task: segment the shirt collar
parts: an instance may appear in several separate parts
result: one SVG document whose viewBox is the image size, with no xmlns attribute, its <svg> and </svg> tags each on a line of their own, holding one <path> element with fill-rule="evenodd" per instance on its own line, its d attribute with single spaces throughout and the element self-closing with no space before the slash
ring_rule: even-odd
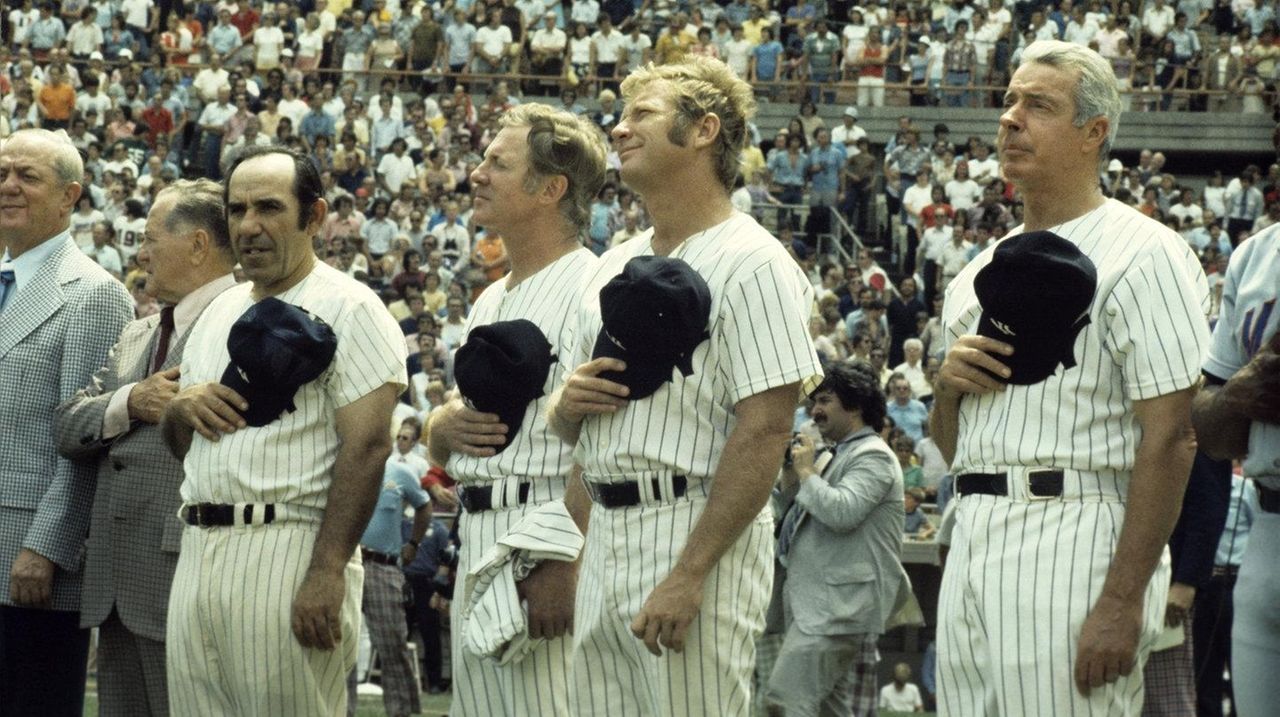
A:
<svg viewBox="0 0 1280 717">
<path fill-rule="evenodd" d="M 182 336 L 185 332 L 211 302 L 224 291 L 236 284 L 234 274 L 227 274 L 219 278 L 207 283 L 181 299 L 174 307 L 174 331 L 172 335 L 176 338 Z"/>
<path fill-rule="evenodd" d="M 10 302 L 25 285 L 33 280 L 50 256 L 65 243 L 72 242 L 70 231 L 66 229 L 49 239 L 28 250 L 18 257 L 11 259 L 7 249 L 4 253 L 3 258 L 0 262 L 10 266 L 14 273 L 14 285 L 8 297 Z"/>
<path fill-rule="evenodd" d="M 834 444 L 829 447 L 833 453 L 837 453 L 841 448 L 854 442 L 858 441 L 877 434 L 870 426 L 865 426 L 848 435 L 843 439 Z"/>
</svg>

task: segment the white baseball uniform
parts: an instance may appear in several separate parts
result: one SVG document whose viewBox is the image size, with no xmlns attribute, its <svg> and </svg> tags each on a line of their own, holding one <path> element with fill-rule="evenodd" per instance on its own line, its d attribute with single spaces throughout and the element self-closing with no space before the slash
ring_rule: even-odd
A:
<svg viewBox="0 0 1280 717">
<path fill-rule="evenodd" d="M 559 360 L 553 363 L 544 386 L 544 396 L 530 403 L 507 448 L 488 459 L 452 454 L 446 470 L 464 487 L 492 484 L 496 509 L 462 515 L 459 524 L 460 549 L 458 575 L 466 575 L 490 547 L 539 504 L 563 498 L 566 477 L 573 467 L 572 449 L 552 433 L 546 421 L 546 401 L 566 376 L 566 351 L 560 350 Z M 462 590 L 456 590 L 451 612 L 451 643 L 453 691 L 451 715 L 564 715 L 568 704 L 568 673 L 571 644 L 567 637 L 543 642 L 521 660 L 503 665 L 492 659 L 478 657 L 464 647 L 462 619 L 466 606 Z M 571 344 L 574 312 L 584 276 L 591 272 L 598 259 L 587 249 L 579 247 L 509 289 L 505 278 L 490 285 L 474 303 L 465 331 L 500 321 L 526 319 L 536 324 L 554 348 Z M 527 504 L 521 505 L 514 499 L 520 482 L 530 482 Z"/>
<path fill-rule="evenodd" d="M 584 468 L 584 480 L 597 483 L 639 482 L 642 505 L 610 509 L 593 504 L 576 598 L 572 708 L 577 715 L 746 715 L 750 710 L 755 641 L 762 633 L 773 573 L 773 518 L 767 505 L 709 573 L 699 614 L 687 629 L 685 651 L 652 656 L 629 628 L 653 588 L 670 573 L 702 511 L 727 438 L 737 424 L 733 408 L 739 401 L 772 388 L 799 382 L 811 389 L 822 372 L 806 328 L 814 290 L 781 245 L 749 216 L 736 211 L 730 219 L 688 238 L 669 256 L 684 260 L 703 277 L 711 291 L 710 338 L 694 350 L 690 377 L 673 370 L 673 381 L 615 413 L 586 418 L 574 457 Z M 653 254 L 651 230 L 606 253 L 584 288 L 575 339 L 574 366 L 588 361 L 602 324 L 598 292 L 635 256 Z M 686 475 L 689 485 L 686 497 L 672 500 L 671 478 Z M 658 479 L 663 489 L 655 496 L 650 479 Z"/>
<path fill-rule="evenodd" d="M 1196 258 L 1179 235 L 1120 203 L 1109 199 L 1102 206 L 1049 230 L 1076 244 L 1097 266 L 1097 286 L 1087 325 L 1075 341 L 1076 368 L 1060 369 L 1042 383 L 962 398 L 953 474 L 1008 472 L 1010 496 L 966 495 L 957 499 L 952 547 L 940 594 L 938 648 L 939 715 L 1137 715 L 1142 708 L 1142 665 L 1162 626 L 1170 570 L 1167 553 L 1148 584 L 1137 668 L 1129 675 L 1083 696 L 1074 687 L 1073 671 L 1081 625 L 1096 601 L 1114 556 L 1141 431 L 1135 420 L 1133 404 L 1194 386 L 1208 342 L 1206 314 L 1209 304 L 1207 283 Z M 948 348 L 962 335 L 976 333 L 982 310 L 974 291 L 974 275 L 991 261 L 993 247 L 976 256 L 947 289 L 943 320 Z M 1065 471 L 1063 496 L 1049 500 L 1032 500 L 1027 492 L 1026 471 L 1039 467 Z"/>
<path fill-rule="evenodd" d="M 177 714 L 300 715 L 337 715 L 346 713 L 346 676 L 355 663 L 359 628 L 363 571 L 357 550 L 345 569 L 346 594 L 341 611 L 341 643 L 332 651 L 303 648 L 291 631 L 291 605 L 308 568 L 339 450 L 334 412 L 388 383 L 407 385 L 403 333 L 372 291 L 319 261 L 308 277 L 276 298 L 303 308 L 331 325 L 338 341 L 332 363 L 318 379 L 302 386 L 293 399 L 297 409 L 264 426 L 243 428 L 212 442 L 195 433 L 184 463 L 185 477 L 180 493 L 185 504 L 276 504 L 276 520 L 272 524 L 185 529 L 169 605 L 168 641 L 168 683 L 172 711 Z M 219 380 L 229 363 L 227 340 L 232 325 L 253 303 L 250 283 L 231 288 L 212 302 L 192 329 L 181 365 L 181 387 Z"/>
<path fill-rule="evenodd" d="M 1280 596 L 1280 573 L 1275 566 L 1275 557 L 1280 547 L 1280 514 L 1259 510 L 1255 518 L 1234 591 L 1235 617 L 1232 628 L 1232 679 L 1237 711 L 1242 715 L 1267 714 L 1280 702 L 1280 681 L 1275 680 L 1280 667 L 1280 628 L 1275 619 L 1275 607 Z M 1280 226 L 1274 226 L 1250 237 L 1232 253 L 1225 279 L 1221 308 L 1204 372 L 1227 381 L 1280 333 Z M 1255 422 L 1250 426 L 1248 454 L 1243 463 L 1244 474 L 1264 487 L 1280 491 L 1280 425 Z"/>
</svg>

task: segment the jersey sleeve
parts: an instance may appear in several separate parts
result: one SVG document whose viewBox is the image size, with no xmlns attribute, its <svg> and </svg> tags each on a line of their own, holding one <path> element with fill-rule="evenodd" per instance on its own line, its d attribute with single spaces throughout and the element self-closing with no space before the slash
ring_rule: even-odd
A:
<svg viewBox="0 0 1280 717">
<path fill-rule="evenodd" d="M 1239 334 L 1240 328 L 1237 306 L 1240 280 L 1249 267 L 1249 259 L 1254 254 L 1251 250 L 1257 242 L 1247 242 L 1230 257 L 1224 280 L 1218 318 L 1213 332 L 1208 354 L 1203 367 L 1204 372 L 1224 380 L 1229 379 L 1250 360 Z"/>
<path fill-rule="evenodd" d="M 806 393 L 815 388 L 822 377 L 822 370 L 807 329 L 809 312 L 814 300 L 814 291 L 792 262 L 784 258 L 764 262 L 740 280 L 727 285 L 720 309 L 720 327 L 716 339 L 728 359 L 731 402 L 735 404 L 743 399 L 775 387 L 798 382 Z"/>
<path fill-rule="evenodd" d="M 1126 395 L 1130 400 L 1146 400 L 1188 388 L 1197 382 L 1208 345 L 1208 328 L 1204 310 L 1208 300 L 1208 285 L 1202 271 L 1196 268 L 1195 275 L 1168 250 L 1161 248 L 1142 257 L 1127 271 L 1116 285 L 1103 308 L 1108 326 L 1104 334 L 1115 359 L 1120 363 Z"/>
<path fill-rule="evenodd" d="M 402 389 L 408 384 L 406 363 L 407 349 L 402 333 L 392 316 L 377 302 L 374 296 L 353 301 L 351 309 L 345 313 L 335 330 L 338 340 L 333 369 L 327 386 L 336 407 L 343 407 L 365 396 L 384 384 L 391 383 Z"/>
</svg>

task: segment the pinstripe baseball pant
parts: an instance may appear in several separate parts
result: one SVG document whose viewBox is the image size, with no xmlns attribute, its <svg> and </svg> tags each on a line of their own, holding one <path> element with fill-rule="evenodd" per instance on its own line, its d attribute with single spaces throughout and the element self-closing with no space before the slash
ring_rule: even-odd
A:
<svg viewBox="0 0 1280 717">
<path fill-rule="evenodd" d="M 1082 498 L 1079 473 L 1068 472 L 1064 497 L 1048 501 L 1029 501 L 1019 481 L 1011 481 L 1014 498 L 976 494 L 959 497 L 951 552 L 942 581 L 938 620 L 938 715 L 1140 715 L 1143 701 L 1143 668 L 1152 645 L 1161 632 L 1170 577 L 1168 552 L 1156 569 L 1146 591 L 1137 663 L 1131 674 L 1081 696 L 1074 684 L 1073 675 L 1081 626 L 1098 597 L 1112 560 L 1124 516 L 1122 480 Z"/>
<path fill-rule="evenodd" d="M 346 677 L 356 660 L 364 572 L 357 552 L 345 568 L 346 593 L 340 613 L 341 641 L 333 651 L 303 648 L 291 630 L 292 603 L 310 562 L 318 527 L 312 523 L 286 522 L 260 526 L 206 528 L 188 527 L 183 532 L 181 550 L 169 603 L 167 630 L 168 685 L 171 711 L 179 715 L 232 715 L 263 717 L 309 717 L 346 715 Z"/>
<path fill-rule="evenodd" d="M 773 517 L 767 507 L 744 531 L 707 576 L 700 611 L 687 630 L 685 651 L 653 656 L 629 628 L 655 586 L 670 573 L 706 503 L 710 481 L 694 481 L 687 496 L 670 502 L 611 509 L 593 504 L 576 598 L 571 704 L 573 713 L 581 717 L 638 715 L 743 716 L 751 713 L 756 640 L 763 634 L 773 575 L 774 556 Z"/>
<path fill-rule="evenodd" d="M 568 704 L 570 652 L 571 644 L 567 637 L 542 642 L 519 661 L 500 666 L 497 661 L 475 655 L 464 645 L 462 616 L 466 607 L 462 593 L 460 576 L 450 611 L 451 624 L 452 696 L 450 714 L 456 717 L 536 717 L 566 714 Z M 465 513 L 459 516 L 459 537 L 461 542 L 457 575 L 464 576 L 478 563 L 482 555 L 526 515 L 540 504 L 563 497 L 564 479 L 523 479 L 495 480 L 495 506 L 510 506 L 476 513 Z M 522 480 L 530 481 L 528 503 L 514 506 L 500 498 L 516 494 L 511 488 Z"/>
<path fill-rule="evenodd" d="M 367 623 L 373 648 L 377 651 L 381 671 L 384 709 L 390 717 L 397 717 L 420 713 L 420 692 L 414 676 L 412 662 L 408 648 L 408 636 L 404 598 L 404 577 L 399 567 L 369 562 L 364 565 L 365 574 L 362 613 Z"/>
</svg>

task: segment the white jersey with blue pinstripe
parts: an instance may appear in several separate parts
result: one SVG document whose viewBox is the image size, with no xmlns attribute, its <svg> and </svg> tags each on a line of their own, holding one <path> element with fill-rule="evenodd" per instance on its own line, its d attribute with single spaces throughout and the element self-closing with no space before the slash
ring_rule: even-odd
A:
<svg viewBox="0 0 1280 717">
<path fill-rule="evenodd" d="M 450 475 L 462 483 L 482 482 L 513 476 L 566 476 L 573 465 L 572 449 L 551 432 L 546 422 L 546 403 L 553 391 L 563 383 L 569 362 L 564 347 L 572 346 L 575 312 L 583 280 L 595 267 L 597 259 L 589 250 L 580 247 L 558 259 L 509 289 L 506 278 L 492 283 L 476 301 L 467 320 L 464 335 L 468 335 L 473 328 L 501 321 L 525 319 L 537 325 L 558 353 L 558 361 L 553 365 L 545 383 L 543 396 L 530 403 L 519 427 L 508 427 L 515 431 L 507 448 L 494 456 L 481 458 L 457 454 L 451 455 L 447 468 Z"/>
<path fill-rule="evenodd" d="M 1213 336 L 1213 342 L 1203 370 L 1223 380 L 1229 379 L 1249 362 L 1258 351 L 1269 345 L 1280 330 L 1280 309 L 1277 305 L 1280 294 L 1280 225 L 1273 226 L 1249 238 L 1232 253 L 1224 282 L 1220 312 Z M 1280 425 L 1254 422 L 1250 428 L 1247 456 L 1243 463 L 1244 474 L 1272 488 L 1280 490 Z"/>
<path fill-rule="evenodd" d="M 730 219 L 688 238 L 669 255 L 684 260 L 707 281 L 712 299 L 708 329 L 711 337 L 696 348 L 692 358 L 694 373 L 686 378 L 673 370 L 673 381 L 663 384 L 652 396 L 614 413 L 588 417 L 583 423 L 576 457 L 587 475 L 603 482 L 649 472 L 671 472 L 696 477 L 714 476 L 727 438 L 735 426 L 734 406 L 740 400 L 781 385 L 800 382 L 812 389 L 822 372 L 806 328 L 814 291 L 802 272 L 777 241 L 750 216 L 736 212 Z M 602 324 L 598 293 L 633 257 L 652 254 L 652 229 L 607 252 L 585 285 L 578 320 L 574 366 L 589 361 Z"/>
<path fill-rule="evenodd" d="M 317 509 L 324 509 L 340 442 L 333 413 L 387 383 L 407 386 L 406 348 L 401 330 L 376 295 L 369 289 L 319 261 L 307 277 L 275 298 L 310 312 L 333 328 L 338 341 L 334 360 L 318 379 L 300 387 L 293 400 L 297 409 L 264 426 L 244 428 L 212 442 L 195 433 L 184 463 L 185 477 L 180 493 L 185 503 L 272 502 Z M 230 361 L 226 342 L 232 326 L 253 303 L 250 282 L 226 290 L 210 304 L 191 331 L 181 366 L 181 388 L 204 382 L 219 382 Z"/>
<path fill-rule="evenodd" d="M 1070 370 L 1061 368 L 1042 383 L 966 398 L 960 406 L 959 429 L 953 472 L 991 472 L 1007 466 L 1048 466 L 1100 472 L 1132 470 L 1140 434 L 1133 412 L 1133 403 L 1182 390 L 1196 384 L 1208 341 L 1206 314 L 1210 305 L 1207 281 L 1196 257 L 1178 234 L 1119 202 L 1108 199 L 1101 207 L 1049 230 L 1076 244 L 1097 268 L 1097 289 L 1089 312 L 1090 322 L 1080 333 L 1073 348 L 1078 365 Z M 962 335 L 976 333 L 982 310 L 972 285 L 975 274 L 990 262 L 995 244 L 974 258 L 948 287 L 943 312 L 944 338 L 947 349 Z"/>
</svg>

